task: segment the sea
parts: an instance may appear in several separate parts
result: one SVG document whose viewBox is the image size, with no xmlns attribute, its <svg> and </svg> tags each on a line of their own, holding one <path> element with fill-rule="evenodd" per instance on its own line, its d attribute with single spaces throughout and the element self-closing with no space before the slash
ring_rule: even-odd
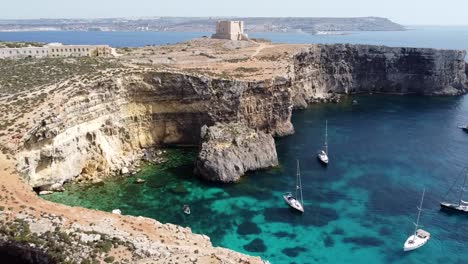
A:
<svg viewBox="0 0 468 264">
<path fill-rule="evenodd" d="M 263 258 L 271 263 L 447 263 L 468 264 L 468 215 L 448 213 L 439 209 L 439 201 L 458 201 L 461 191 L 462 170 L 468 163 L 468 134 L 457 127 L 468 120 L 468 96 L 438 97 L 370 95 L 347 97 L 339 104 L 315 104 L 304 110 L 294 111 L 292 119 L 296 134 L 275 140 L 280 164 L 274 168 L 248 173 L 237 184 L 216 184 L 199 180 L 192 172 L 197 153 L 197 148 L 167 149 L 169 160 L 166 164 L 146 166 L 134 178 L 117 178 L 97 184 L 80 185 L 68 184 L 65 192 L 43 197 L 45 199 L 69 205 L 109 211 L 118 208 L 125 214 L 150 217 L 164 223 L 171 223 L 189 227 L 195 232 L 208 235 L 213 244 Z M 468 49 L 468 27 L 409 27 L 409 31 L 393 32 L 358 32 L 337 36 L 316 36 L 304 34 L 250 34 L 254 37 L 270 39 L 274 42 L 295 43 L 350 43 L 437 48 L 442 49 Z M 156 45 L 179 42 L 202 36 L 207 33 L 127 32 L 0 32 L 0 40 L 59 42 L 70 44 L 107 44 L 118 47 Z M 431 235 L 429 242 L 420 249 L 410 252 L 403 252 L 403 243 L 413 232 L 423 189 L 425 193 L 420 222 Z M 301 215 L 289 209 L 281 197 L 284 192 L 295 191 L 296 160 L 300 161 L 305 212 Z M 328 121 L 328 139 L 330 163 L 326 168 L 317 161 L 316 153 L 324 145 L 325 121 Z M 185 204 L 190 205 L 191 215 L 185 215 L 182 209 Z M 147 180 L 144 184 L 134 184 L 136 177 Z"/>
</svg>

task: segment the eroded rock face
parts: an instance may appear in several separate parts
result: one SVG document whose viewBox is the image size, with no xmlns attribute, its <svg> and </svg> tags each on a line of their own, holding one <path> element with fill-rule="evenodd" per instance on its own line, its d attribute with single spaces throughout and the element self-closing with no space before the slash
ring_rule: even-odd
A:
<svg viewBox="0 0 468 264">
<path fill-rule="evenodd" d="M 114 174 L 119 174 L 123 168 L 132 168 L 134 162 L 141 159 L 144 154 L 143 149 L 157 145 L 199 145 L 200 130 L 203 125 L 212 125 L 216 122 L 235 122 L 242 121 L 250 127 L 280 136 L 293 133 L 293 127 L 290 121 L 292 111 L 291 104 L 290 81 L 281 79 L 253 82 L 233 80 L 223 80 L 177 73 L 137 71 L 133 73 L 116 75 L 99 80 L 84 87 L 70 89 L 62 108 L 51 111 L 51 115 L 37 122 L 37 127 L 29 132 L 24 147 L 17 156 L 19 171 L 23 173 L 31 186 L 36 187 L 54 184 L 72 180 L 79 175 L 91 179 Z"/>
<path fill-rule="evenodd" d="M 197 159 L 195 172 L 202 178 L 207 180 L 227 183 L 238 181 L 245 172 L 255 170 L 276 166 L 278 165 L 278 159 L 274 140 L 272 136 L 263 132 L 252 129 L 241 123 L 234 123 L 224 124 L 219 123 L 210 127 L 204 126 L 202 129 L 202 139 L 201 150 Z"/>
<path fill-rule="evenodd" d="M 296 107 L 321 98 L 325 99 L 336 94 L 369 93 L 440 95 L 457 95 L 466 93 L 468 89 L 465 64 L 465 51 L 412 48 L 395 48 L 382 46 L 360 45 L 340 44 L 336 45 L 314 45 L 295 56 L 295 94 L 294 99 Z"/>
<path fill-rule="evenodd" d="M 49 186 L 72 180 L 76 177 L 93 180 L 107 175 L 120 174 L 122 168 L 133 168 L 136 162 L 143 157 L 145 148 L 164 145 L 198 145 L 200 140 L 200 130 L 203 125 L 211 126 L 217 123 L 243 122 L 248 127 L 276 136 L 291 135 L 294 131 L 290 120 L 293 106 L 302 108 L 315 101 L 336 101 L 340 94 L 357 93 L 394 93 L 403 94 L 412 93 L 428 95 L 455 95 L 468 92 L 464 51 L 405 48 L 396 48 L 362 45 L 312 45 L 307 50 L 296 55 L 291 62 L 295 69 L 285 78 L 277 77 L 271 80 L 254 81 L 228 80 L 177 72 L 158 72 L 153 69 L 138 68 L 103 76 L 92 81 L 74 86 L 69 83 L 62 83 L 55 98 L 62 98 L 56 109 L 51 109 L 50 114 L 36 121 L 37 126 L 26 134 L 24 146 L 17 155 L 18 169 L 33 187 Z"/>
</svg>

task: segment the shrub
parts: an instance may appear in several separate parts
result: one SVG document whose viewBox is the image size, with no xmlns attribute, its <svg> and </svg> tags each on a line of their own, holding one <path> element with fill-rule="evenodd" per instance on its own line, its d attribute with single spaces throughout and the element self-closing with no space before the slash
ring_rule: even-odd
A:
<svg viewBox="0 0 468 264">
<path fill-rule="evenodd" d="M 115 259 L 113 256 L 109 256 L 109 257 L 104 258 L 104 260 L 106 263 L 110 263 L 114 262 L 114 258 Z"/>
</svg>

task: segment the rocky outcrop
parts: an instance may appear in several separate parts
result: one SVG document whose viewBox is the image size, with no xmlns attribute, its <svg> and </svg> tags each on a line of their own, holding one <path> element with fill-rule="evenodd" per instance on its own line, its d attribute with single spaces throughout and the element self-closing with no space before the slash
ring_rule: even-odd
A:
<svg viewBox="0 0 468 264">
<path fill-rule="evenodd" d="M 466 51 L 428 49 L 418 48 L 397 48 L 381 46 L 339 44 L 335 45 L 314 45 L 294 57 L 295 75 L 295 93 L 294 100 L 297 107 L 321 98 L 326 99 L 335 94 L 370 93 L 407 94 L 436 95 L 457 95 L 466 93 L 468 90 L 465 61 Z"/>
<path fill-rule="evenodd" d="M 118 73 L 79 87 L 71 87 L 64 93 L 67 98 L 51 115 L 39 121 L 37 126 L 28 133 L 24 146 L 17 156 L 18 170 L 24 174 L 30 185 L 36 187 L 69 181 L 80 175 L 85 178 L 93 178 L 120 173 L 123 168 L 130 168 L 145 155 L 143 149 L 157 145 L 198 145 L 200 137 L 200 130 L 203 125 L 212 125 L 216 122 L 234 122 L 243 121 L 247 126 L 280 136 L 293 133 L 293 128 L 290 119 L 292 110 L 291 105 L 290 81 L 281 79 L 251 82 L 247 81 L 216 79 L 179 73 L 144 71 L 128 73 Z"/>
<path fill-rule="evenodd" d="M 207 180 L 226 183 L 238 181 L 245 172 L 255 170 L 276 166 L 278 165 L 278 160 L 274 140 L 272 136 L 263 132 L 252 129 L 240 123 L 234 123 L 224 124 L 218 123 L 212 127 L 203 126 L 201 135 L 202 137 L 201 149 L 196 164 L 195 172 L 202 178 Z"/>
</svg>

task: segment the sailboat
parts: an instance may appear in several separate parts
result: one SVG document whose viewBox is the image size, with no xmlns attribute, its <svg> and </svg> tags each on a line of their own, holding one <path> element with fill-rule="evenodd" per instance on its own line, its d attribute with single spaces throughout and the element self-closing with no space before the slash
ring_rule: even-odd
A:
<svg viewBox="0 0 468 264">
<path fill-rule="evenodd" d="M 296 194 L 295 196 L 290 192 L 285 193 L 284 192 L 283 197 L 287 204 L 292 208 L 302 213 L 304 212 L 303 203 L 303 199 L 301 181 L 300 175 L 299 160 L 297 160 L 297 164 L 296 185 Z M 298 197 L 298 190 L 300 193 L 300 202 L 296 197 Z"/>
<path fill-rule="evenodd" d="M 321 150 L 318 154 L 318 158 L 323 164 L 327 165 L 329 163 L 328 152 L 328 148 L 327 139 L 328 135 L 327 130 L 327 120 L 326 122 L 325 137 L 324 150 Z"/>
<path fill-rule="evenodd" d="M 468 213 L 468 202 L 463 200 L 463 196 L 465 188 L 466 182 L 467 184 L 468 172 L 468 168 L 464 168 L 463 172 L 465 176 L 463 184 L 460 193 L 458 201 L 458 203 L 440 202 L 441 209 L 444 209 L 456 212 L 464 213 Z M 447 193 L 448 194 L 455 185 L 454 183 Z"/>
<path fill-rule="evenodd" d="M 418 214 L 416 223 L 414 223 L 415 227 L 415 229 L 414 234 L 408 237 L 408 238 L 404 244 L 404 248 L 403 246 L 404 251 L 409 251 L 414 250 L 421 247 L 425 245 L 430 238 L 430 233 L 422 229 L 419 229 L 420 226 L 419 223 L 425 192 L 425 188 L 423 191 L 420 206 L 416 208 L 418 209 Z"/>
</svg>

